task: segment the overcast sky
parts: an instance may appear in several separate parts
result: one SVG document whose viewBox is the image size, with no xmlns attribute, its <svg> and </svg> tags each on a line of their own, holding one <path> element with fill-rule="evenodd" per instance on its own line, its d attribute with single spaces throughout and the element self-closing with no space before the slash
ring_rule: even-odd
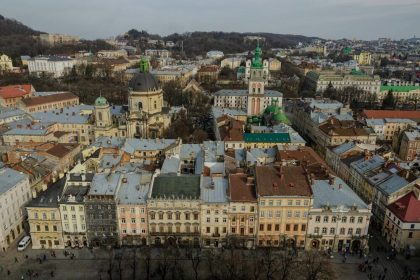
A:
<svg viewBox="0 0 420 280">
<path fill-rule="evenodd" d="M 396 39 L 409 38 L 416 34 L 420 38 L 420 0 L 229 0 L 70 0 L 0 0 L 0 14 L 6 17 L 16 19 L 37 30 L 53 33 L 66 33 L 89 39 L 111 37 L 133 28 L 163 35 L 176 32 L 180 33 L 188 31 L 211 31 L 268 32 L 286 34 L 297 34 L 336 39 L 340 38 L 375 39 L 379 37 L 388 37 Z"/>
</svg>

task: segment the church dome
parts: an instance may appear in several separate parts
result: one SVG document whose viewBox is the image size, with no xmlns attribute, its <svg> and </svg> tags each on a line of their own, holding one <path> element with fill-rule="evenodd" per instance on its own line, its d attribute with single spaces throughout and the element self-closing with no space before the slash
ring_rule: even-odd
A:
<svg viewBox="0 0 420 280">
<path fill-rule="evenodd" d="M 152 91 L 156 90 L 160 88 L 159 84 L 155 77 L 151 74 L 146 72 L 147 73 L 139 73 L 134 76 L 130 81 L 129 83 L 129 87 L 134 91 L 143 92 Z"/>
<path fill-rule="evenodd" d="M 107 98 L 105 98 L 101 96 L 99 97 L 95 100 L 95 106 L 104 106 L 108 105 L 108 103 L 106 99 Z"/>
</svg>

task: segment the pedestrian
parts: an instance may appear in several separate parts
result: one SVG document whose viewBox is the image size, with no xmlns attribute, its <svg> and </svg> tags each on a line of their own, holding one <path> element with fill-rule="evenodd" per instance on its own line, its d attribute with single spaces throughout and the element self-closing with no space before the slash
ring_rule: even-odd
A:
<svg viewBox="0 0 420 280">
<path fill-rule="evenodd" d="M 39 264 L 42 264 L 42 259 L 40 258 L 38 258 L 39 262 Z"/>
<path fill-rule="evenodd" d="M 19 262 L 16 256 L 15 258 L 15 263 L 18 263 Z"/>
<path fill-rule="evenodd" d="M 29 256 L 26 254 L 25 257 L 27 260 Z"/>
<path fill-rule="evenodd" d="M 45 253 L 43 256 L 43 260 L 46 261 L 47 257 Z"/>
<path fill-rule="evenodd" d="M 384 276 L 387 272 L 388 268 L 386 266 L 384 269 Z"/>
<path fill-rule="evenodd" d="M 50 275 L 52 276 L 50 277 L 54 277 L 54 271 L 51 271 Z"/>
<path fill-rule="evenodd" d="M 7 275 L 10 275 L 11 274 L 10 270 L 7 270 Z"/>
</svg>

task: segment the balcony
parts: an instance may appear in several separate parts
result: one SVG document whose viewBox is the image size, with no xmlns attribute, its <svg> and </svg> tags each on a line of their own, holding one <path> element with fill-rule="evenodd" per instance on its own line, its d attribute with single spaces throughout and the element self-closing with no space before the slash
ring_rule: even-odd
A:
<svg viewBox="0 0 420 280">
<path fill-rule="evenodd" d="M 212 237 L 220 237 L 220 234 L 218 233 L 214 233 L 213 232 Z"/>
</svg>

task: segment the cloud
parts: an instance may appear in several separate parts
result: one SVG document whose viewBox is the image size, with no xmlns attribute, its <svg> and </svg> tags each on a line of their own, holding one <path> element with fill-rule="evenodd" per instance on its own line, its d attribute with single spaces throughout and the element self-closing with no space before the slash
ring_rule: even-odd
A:
<svg viewBox="0 0 420 280">
<path fill-rule="evenodd" d="M 420 26 L 420 0 L 414 0 L 258 0 L 155 0 L 151 1 L 141 0 L 121 0 L 117 1 L 87 0 L 60 1 L 54 0 L 33 1 L 29 0 L 2 0 L 1 12 L 4 16 L 15 18 L 32 27 L 41 31 L 73 34 L 88 38 L 103 38 L 117 35 L 132 28 L 143 29 L 153 33 L 166 34 L 198 30 L 205 31 L 224 31 L 255 32 L 259 31 L 279 33 L 299 34 L 332 38 L 353 37 L 368 39 L 384 36 L 398 38 L 411 36 L 415 26 Z"/>
</svg>

